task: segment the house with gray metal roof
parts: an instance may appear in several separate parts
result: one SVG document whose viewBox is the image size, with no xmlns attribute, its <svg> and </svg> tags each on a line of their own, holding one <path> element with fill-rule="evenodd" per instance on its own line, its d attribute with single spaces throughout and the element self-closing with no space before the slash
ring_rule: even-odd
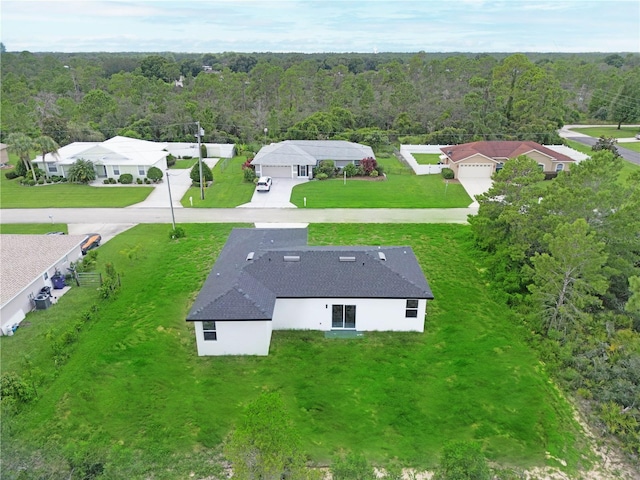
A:
<svg viewBox="0 0 640 480">
<path fill-rule="evenodd" d="M 342 168 L 351 162 L 357 166 L 361 160 L 368 157 L 375 158 L 373 150 L 368 146 L 341 140 L 287 140 L 279 143 L 273 143 L 262 148 L 251 162 L 255 167 L 257 176 L 267 176 L 281 178 L 312 178 L 312 169 L 322 160 L 333 160 L 337 168 Z"/>
<path fill-rule="evenodd" d="M 306 229 L 233 229 L 187 317 L 187 321 L 194 323 L 198 355 L 267 355 L 273 330 L 308 330 L 349 332 L 378 331 L 408 331 L 423 332 L 427 300 L 435 298 L 410 246 L 308 246 Z"/>
</svg>

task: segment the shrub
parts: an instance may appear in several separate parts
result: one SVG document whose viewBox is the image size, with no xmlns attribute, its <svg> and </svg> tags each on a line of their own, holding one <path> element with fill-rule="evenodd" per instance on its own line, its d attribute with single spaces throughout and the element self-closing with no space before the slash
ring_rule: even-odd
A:
<svg viewBox="0 0 640 480">
<path fill-rule="evenodd" d="M 491 476 L 487 462 L 478 444 L 464 441 L 455 441 L 445 444 L 441 459 L 433 479 L 436 480 L 455 480 L 462 479 L 489 480 Z"/>
<path fill-rule="evenodd" d="M 244 180 L 248 182 L 253 182 L 256 177 L 255 171 L 251 168 L 247 168 L 243 170 Z"/>
<path fill-rule="evenodd" d="M 29 186 L 33 186 L 37 183 L 32 179 L 30 179 L 26 181 L 26 184 Z"/>
<path fill-rule="evenodd" d="M 120 176 L 118 180 L 121 184 L 131 184 L 133 181 L 133 175 L 131 174 L 126 173 L 121 175 Z"/>
<path fill-rule="evenodd" d="M 145 178 L 144 181 L 145 184 L 150 184 L 152 183 L 150 179 L 149 178 Z"/>
<path fill-rule="evenodd" d="M 181 157 L 183 158 L 181 159 L 191 159 L 194 157 L 190 155 L 185 155 Z"/>
<path fill-rule="evenodd" d="M 110 179 L 104 179 L 103 182 L 103 184 L 110 184 Z"/>
<path fill-rule="evenodd" d="M 347 164 L 344 168 L 343 171 L 347 178 L 348 177 L 352 177 L 356 175 L 358 170 L 356 166 L 355 165 L 350 163 L 351 164 Z"/>
<path fill-rule="evenodd" d="M 68 178 L 64 177 L 63 176 L 60 180 L 60 182 L 64 183 L 68 182 Z"/>
<path fill-rule="evenodd" d="M 176 239 L 186 237 L 186 233 L 184 229 L 182 227 L 176 226 L 176 227 L 170 230 L 170 239 Z"/>
<path fill-rule="evenodd" d="M 200 154 L 202 158 L 206 158 L 208 157 L 208 153 L 207 148 L 205 144 L 201 144 L 200 149 Z"/>
<path fill-rule="evenodd" d="M 170 167 L 175 165 L 176 163 L 176 158 L 174 155 L 170 154 L 168 154 L 166 158 L 167 166 Z"/>
<path fill-rule="evenodd" d="M 453 179 L 454 177 L 454 173 L 452 169 L 448 168 L 444 168 L 441 170 L 441 174 L 444 179 Z"/>
<path fill-rule="evenodd" d="M 147 178 L 152 181 L 156 182 L 162 179 L 163 177 L 163 173 L 161 169 L 157 167 L 154 166 L 150 168 L 149 169 L 147 173 Z"/>
<path fill-rule="evenodd" d="M 378 165 L 376 169 L 378 173 L 380 176 L 384 174 L 384 167 L 382 165 Z"/>
<path fill-rule="evenodd" d="M 96 179 L 96 175 L 94 165 L 91 161 L 83 159 L 77 159 L 70 167 L 68 173 L 68 177 L 69 181 L 77 183 L 82 183 L 86 184 Z"/>
<path fill-rule="evenodd" d="M 322 172 L 318 173 L 317 173 L 315 177 L 318 180 L 327 180 L 325 179 L 329 178 L 327 174 Z"/>
<path fill-rule="evenodd" d="M 349 453 L 345 456 L 338 457 L 333 463 L 331 467 L 332 478 L 335 480 L 373 480 L 377 478 L 373 468 L 368 462 L 365 457 L 360 454 Z"/>
<path fill-rule="evenodd" d="M 331 160 L 321 160 L 317 169 L 318 174 L 322 173 L 326 174 L 329 178 L 333 177 L 335 174 L 335 165 L 333 161 Z"/>
<path fill-rule="evenodd" d="M 373 170 L 376 170 L 378 165 L 376 160 L 372 157 L 368 157 L 363 159 L 360 162 L 360 166 L 363 170 L 365 175 L 370 175 Z"/>
<path fill-rule="evenodd" d="M 41 178 L 39 178 L 36 183 L 39 185 L 43 185 L 45 183 L 45 179 Z"/>
<path fill-rule="evenodd" d="M 11 180 L 19 177 L 19 176 L 14 169 L 10 171 L 5 173 L 5 177 L 9 180 Z"/>
<path fill-rule="evenodd" d="M 140 185 L 143 184 L 143 180 L 141 178 L 137 178 L 136 181 L 136 183 Z"/>
<path fill-rule="evenodd" d="M 48 178 L 45 180 L 47 184 L 49 184 L 53 182 L 54 181 L 50 178 Z"/>
<path fill-rule="evenodd" d="M 200 183 L 199 163 L 196 163 L 192 168 L 190 173 L 190 177 L 194 183 Z M 205 182 L 213 181 L 213 176 L 210 168 L 206 163 L 202 162 L 202 167 L 203 175 Z"/>
<path fill-rule="evenodd" d="M 372 177 L 378 177 L 378 171 L 374 169 L 374 170 L 371 171 L 369 175 Z"/>
</svg>

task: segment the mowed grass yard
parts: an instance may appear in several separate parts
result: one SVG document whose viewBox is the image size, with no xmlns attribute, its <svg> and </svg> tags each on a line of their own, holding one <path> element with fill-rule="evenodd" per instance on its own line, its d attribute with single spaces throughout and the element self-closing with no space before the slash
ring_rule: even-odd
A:
<svg viewBox="0 0 640 480">
<path fill-rule="evenodd" d="M 232 208 L 250 201 L 254 191 L 255 185 L 244 180 L 242 165 L 246 160 L 246 156 L 237 156 L 231 159 L 220 159 L 212 171 L 214 181 L 212 185 L 205 189 L 205 199 L 201 200 L 199 187 L 191 187 L 182 198 L 181 202 L 184 207 L 190 207 L 189 197 L 193 197 L 193 207 L 206 208 Z"/>
<path fill-rule="evenodd" d="M 434 154 L 416 153 L 412 153 L 412 155 L 418 164 L 425 165 L 437 165 L 440 161 L 440 154 Z"/>
<path fill-rule="evenodd" d="M 622 164 L 622 167 L 620 171 L 620 178 L 627 181 L 632 173 L 640 171 L 640 165 L 635 164 L 625 160 Z M 566 140 L 568 146 L 587 155 L 591 155 L 594 153 L 590 146 L 581 143 L 576 141 Z M 639 147 L 633 149 L 640 152 L 640 142 L 636 143 L 626 143 L 621 145 L 628 149 L 630 146 L 634 146 Z"/>
<path fill-rule="evenodd" d="M 146 199 L 149 194 L 153 191 L 153 187 L 133 185 L 127 186 L 94 187 L 86 185 L 64 183 L 39 185 L 31 187 L 20 185 L 19 179 L 8 180 L 4 174 L 10 170 L 2 169 L 0 175 L 0 208 L 59 208 L 124 207 L 138 203 Z M 10 157 L 13 165 L 19 160 Z"/>
<path fill-rule="evenodd" d="M 309 230 L 310 244 L 348 244 L 412 245 L 437 299 L 428 305 L 425 333 L 366 333 L 363 338 L 346 340 L 325 339 L 321 332 L 274 332 L 269 357 L 197 357 L 192 325 L 183 320 L 232 227 L 228 225 L 184 225 L 188 237 L 170 242 L 166 225 L 139 225 L 98 248 L 100 269 L 108 261 L 122 274 L 122 289 L 114 300 L 98 302 L 94 289 L 74 288 L 51 309 L 31 313 L 14 337 L 0 337 L 1 370 L 41 379 L 39 398 L 14 417 L 3 415 L 3 448 L 10 460 L 34 448 L 63 459 L 70 455 L 102 463 L 113 478 L 201 478 L 212 474 L 217 448 L 238 420 L 244 405 L 264 391 L 280 391 L 311 460 L 325 462 L 344 449 L 363 453 L 372 462 L 383 465 L 396 457 L 404 466 L 433 467 L 446 440 L 478 440 L 490 460 L 514 466 L 557 465 L 545 452 L 566 461 L 570 472 L 582 461 L 582 440 L 567 404 L 524 339 L 528 335 L 506 307 L 492 300 L 481 274 L 484 266 L 473 247 L 468 225 L 312 225 Z M 69 347 L 70 359 L 57 369 L 52 360 L 52 343 L 96 301 L 100 311 L 80 332 L 78 341 Z"/>
<path fill-rule="evenodd" d="M 377 161 L 384 166 L 388 179 L 376 181 L 348 177 L 345 184 L 343 178 L 338 178 L 320 181 L 311 181 L 294 187 L 291 197 L 291 202 L 298 207 L 304 207 L 304 198 L 307 197 L 307 208 L 466 208 L 473 202 L 461 184 L 450 181 L 448 185 L 440 175 L 415 175 L 413 171 L 395 158 L 382 158 Z"/>
<path fill-rule="evenodd" d="M 623 126 L 619 129 L 614 126 L 603 126 L 599 127 L 572 128 L 573 131 L 597 138 L 604 136 L 615 138 L 633 138 L 636 134 L 640 133 L 640 127 Z"/>
</svg>

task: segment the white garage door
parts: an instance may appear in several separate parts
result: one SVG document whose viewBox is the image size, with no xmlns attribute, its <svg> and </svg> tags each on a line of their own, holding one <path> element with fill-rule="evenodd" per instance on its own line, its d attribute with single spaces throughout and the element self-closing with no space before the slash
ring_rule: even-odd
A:
<svg viewBox="0 0 640 480">
<path fill-rule="evenodd" d="M 278 178 L 292 178 L 292 168 L 289 166 L 264 166 L 263 164 L 262 169 L 261 176 L 268 176 Z"/>
<path fill-rule="evenodd" d="M 458 168 L 458 178 L 490 178 L 493 172 L 493 164 L 460 164 Z"/>
</svg>

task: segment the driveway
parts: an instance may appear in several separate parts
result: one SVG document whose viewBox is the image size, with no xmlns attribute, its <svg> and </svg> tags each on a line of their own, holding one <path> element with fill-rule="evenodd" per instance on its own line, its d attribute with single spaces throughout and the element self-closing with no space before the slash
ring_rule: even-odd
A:
<svg viewBox="0 0 640 480">
<path fill-rule="evenodd" d="M 489 178 L 469 178 L 467 179 L 459 179 L 460 184 L 463 186 L 473 201 L 468 207 L 477 208 L 479 205 L 475 197 L 488 191 L 491 187 L 493 181 Z"/>
<path fill-rule="evenodd" d="M 236 208 L 296 208 L 296 206 L 289 202 L 293 187 L 308 181 L 307 179 L 273 178 L 271 190 L 267 192 L 255 190 L 250 202 L 239 206 Z"/>
</svg>

